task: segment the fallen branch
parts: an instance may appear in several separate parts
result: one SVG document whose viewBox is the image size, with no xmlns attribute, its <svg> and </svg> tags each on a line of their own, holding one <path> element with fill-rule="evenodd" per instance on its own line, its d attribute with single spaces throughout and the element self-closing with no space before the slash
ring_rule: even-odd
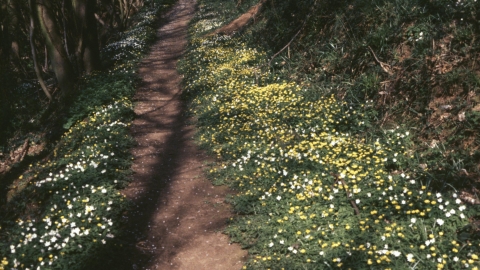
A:
<svg viewBox="0 0 480 270">
<path fill-rule="evenodd" d="M 26 139 L 24 143 L 18 150 L 13 153 L 11 158 L 14 164 L 22 161 L 27 153 L 28 153 L 29 143 L 29 139 Z"/>
<path fill-rule="evenodd" d="M 392 75 L 393 75 L 392 68 L 391 66 L 379 60 L 378 58 L 370 46 L 368 46 L 368 47 L 370 51 L 374 57 L 376 61 L 387 74 Z"/>
<path fill-rule="evenodd" d="M 232 35 L 235 33 L 239 32 L 253 19 L 260 13 L 264 3 L 267 1 L 265 0 L 260 0 L 259 3 L 252 7 L 245 13 L 240 16 L 239 17 L 228 24 L 216 30 L 212 33 L 210 35 L 222 34 L 227 35 Z"/>
</svg>

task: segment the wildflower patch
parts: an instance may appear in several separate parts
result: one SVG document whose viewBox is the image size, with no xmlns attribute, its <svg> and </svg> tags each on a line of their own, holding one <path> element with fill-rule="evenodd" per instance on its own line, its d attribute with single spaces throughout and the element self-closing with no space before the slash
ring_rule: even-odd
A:
<svg viewBox="0 0 480 270">
<path fill-rule="evenodd" d="M 387 129 L 381 137 L 363 138 L 354 132 L 367 121 L 361 106 L 354 107 L 330 95 L 311 99 L 311 89 L 278 79 L 273 72 L 261 72 L 258 67 L 268 61 L 266 53 L 247 44 L 241 37 L 193 35 L 188 52 L 180 69 L 185 75 L 185 97 L 189 99 L 192 111 L 198 118 L 198 141 L 219 157 L 219 164 L 211 169 L 210 175 L 216 182 L 229 184 L 239 193 L 230 200 L 240 215 L 231 220 L 227 231 L 234 241 L 240 242 L 251 253 L 245 269 L 299 269 L 344 268 L 360 269 L 381 268 L 401 269 L 414 268 L 426 269 L 445 268 L 460 269 L 478 267 L 478 250 L 480 242 L 470 227 L 469 219 L 475 215 L 476 207 L 465 204 L 454 189 L 434 190 L 421 180 L 422 172 L 406 173 L 404 167 L 412 157 L 409 153 L 410 132 L 402 128 Z M 210 19 L 201 12 L 213 13 L 215 1 L 200 1 L 200 11 L 191 31 L 202 33 L 210 29 Z"/>
</svg>

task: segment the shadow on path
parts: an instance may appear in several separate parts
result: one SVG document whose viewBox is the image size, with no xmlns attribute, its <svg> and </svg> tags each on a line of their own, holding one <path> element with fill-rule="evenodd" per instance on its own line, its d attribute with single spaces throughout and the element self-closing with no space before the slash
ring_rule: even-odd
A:
<svg viewBox="0 0 480 270">
<path fill-rule="evenodd" d="M 157 32 L 158 40 L 140 66 L 139 71 L 142 80 L 135 98 L 137 103 L 135 110 L 137 117 L 133 123 L 132 132 L 138 144 L 132 151 L 135 160 L 133 165 L 134 181 L 122 192 L 133 205 L 132 210 L 124 215 L 126 223 L 124 234 L 116 239 L 118 245 L 122 245 L 115 257 L 106 263 L 110 269 L 241 269 L 246 253 L 238 245 L 230 244 L 228 237 L 221 233 L 231 213 L 229 206 L 223 202 L 229 191 L 226 187 L 214 187 L 203 175 L 203 162 L 208 158 L 197 149 L 192 140 L 195 128 L 186 124 L 185 105 L 180 98 L 180 87 L 181 79 L 176 70 L 177 62 L 182 55 L 186 44 L 188 22 L 195 12 L 195 0 L 179 0 L 170 12 L 166 14 L 164 23 Z"/>
</svg>

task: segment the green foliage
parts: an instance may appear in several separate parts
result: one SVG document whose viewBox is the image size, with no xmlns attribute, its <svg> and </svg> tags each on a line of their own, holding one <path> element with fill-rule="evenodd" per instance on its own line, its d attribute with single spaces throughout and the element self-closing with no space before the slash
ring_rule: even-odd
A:
<svg viewBox="0 0 480 270">
<path fill-rule="evenodd" d="M 459 177 L 458 171 L 474 172 L 478 156 L 477 111 L 472 110 L 477 96 L 476 75 L 456 63 L 442 71 L 434 70 L 433 66 L 451 61 L 434 59 L 432 40 L 446 39 L 448 27 L 433 27 L 445 20 L 443 13 L 467 11 L 457 5 L 441 7 L 431 1 L 350 1 L 341 3 L 329 1 L 267 1 L 267 7 L 258 23 L 239 36 L 202 36 L 208 31 L 223 24 L 218 18 L 230 18 L 224 9 L 217 9 L 218 0 L 202 0 L 198 17 L 192 22 L 190 48 L 180 68 L 184 75 L 184 96 L 191 103 L 191 113 L 198 116 L 198 142 L 218 157 L 219 161 L 210 171 L 210 178 L 227 183 L 239 193 L 230 199 L 238 216 L 230 221 L 227 231 L 233 239 L 249 250 L 250 257 L 245 267 L 249 269 L 321 269 L 325 268 L 366 269 L 379 268 L 402 269 L 452 269 L 477 268 L 479 264 L 478 252 L 480 241 L 476 227 L 478 205 L 468 205 L 459 189 L 470 179 L 466 175 Z M 449 117 L 441 123 L 441 130 L 421 123 L 442 118 L 442 112 L 435 110 L 438 96 L 448 92 L 461 93 Z M 265 68 L 272 55 L 285 46 L 298 30 L 302 33 L 287 50 L 274 59 L 271 67 Z M 424 144 L 435 131 L 445 137 L 434 144 Z M 475 148 L 469 152 L 460 136 L 475 138 L 471 143 Z M 453 118 L 466 110 L 465 119 Z M 462 99 L 470 92 L 471 100 Z M 439 46 L 434 49 L 440 51 L 446 47 Z M 463 48 L 471 53 L 472 48 Z M 465 58 L 465 63 L 474 64 Z"/>
</svg>

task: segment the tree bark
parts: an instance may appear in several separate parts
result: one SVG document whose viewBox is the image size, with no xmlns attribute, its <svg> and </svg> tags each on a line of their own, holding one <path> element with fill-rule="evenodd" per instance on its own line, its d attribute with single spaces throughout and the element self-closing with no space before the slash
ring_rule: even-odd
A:
<svg viewBox="0 0 480 270">
<path fill-rule="evenodd" d="M 7 13 L 6 13 L 4 18 L 8 19 L 9 36 L 7 40 L 10 42 L 10 59 L 15 68 L 24 72 L 24 75 L 28 74 L 27 70 L 24 66 L 21 58 L 22 56 L 22 50 L 21 52 L 23 42 L 21 37 L 24 35 L 23 27 L 26 26 L 24 20 L 22 20 L 23 16 L 23 7 L 21 1 L 7 1 L 6 8 Z"/>
<path fill-rule="evenodd" d="M 6 6 L 1 5 L 0 8 L 0 82 L 3 86 L 0 89 L 0 126 L 5 130 L 8 124 L 8 121 L 10 117 L 10 107 L 9 103 L 8 90 L 3 81 L 7 79 L 8 66 L 10 63 L 10 49 L 9 26 L 7 20 L 7 13 Z M 0 134 L 0 152 L 6 142 L 6 138 Z"/>
<path fill-rule="evenodd" d="M 34 26 L 35 28 L 34 19 L 35 14 L 34 9 L 34 0 L 29 0 L 30 12 L 30 43 L 32 55 L 32 59 L 34 64 L 34 68 L 37 78 L 42 89 L 45 94 L 50 101 L 52 100 L 52 97 L 47 87 L 46 86 L 41 74 L 40 67 L 38 63 L 37 58 L 34 41 Z"/>
<path fill-rule="evenodd" d="M 68 99 L 74 91 L 74 86 L 75 76 L 71 62 L 69 60 L 62 41 L 62 37 L 54 18 L 52 9 L 50 5 L 51 0 L 37 0 L 36 5 L 37 9 L 37 13 L 42 31 L 43 36 L 44 36 L 54 72 L 57 79 L 58 85 L 62 91 L 62 95 Z"/>
<path fill-rule="evenodd" d="M 9 63 L 9 50 L 10 46 L 9 41 L 10 40 L 8 32 L 9 26 L 7 22 L 8 17 L 7 16 L 7 10 L 6 6 L 2 5 L 0 5 L 0 66 L 0 70 Z"/>
<path fill-rule="evenodd" d="M 79 37 L 76 54 L 78 61 L 80 61 L 82 65 L 80 70 L 84 70 L 88 74 L 95 70 L 99 70 L 101 68 L 99 47 L 97 25 L 95 17 L 96 5 L 96 0 L 73 0 L 74 14 L 75 12 L 77 30 Z"/>
</svg>

